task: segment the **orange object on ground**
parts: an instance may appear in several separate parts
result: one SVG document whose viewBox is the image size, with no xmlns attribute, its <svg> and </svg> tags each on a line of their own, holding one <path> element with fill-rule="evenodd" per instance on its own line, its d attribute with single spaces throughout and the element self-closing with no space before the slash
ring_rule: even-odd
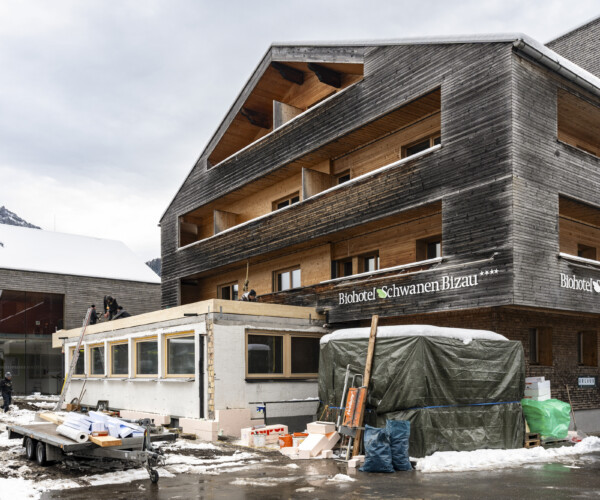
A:
<svg viewBox="0 0 600 500">
<path fill-rule="evenodd" d="M 360 387 L 358 388 L 352 387 L 348 389 L 348 393 L 344 415 L 343 425 L 352 428 L 356 428 L 361 426 L 361 417 L 364 411 L 367 391 L 366 387 Z"/>
<path fill-rule="evenodd" d="M 292 435 L 288 434 L 279 437 L 279 444 L 280 448 L 288 447 L 292 447 L 293 445 L 293 439 Z"/>
</svg>

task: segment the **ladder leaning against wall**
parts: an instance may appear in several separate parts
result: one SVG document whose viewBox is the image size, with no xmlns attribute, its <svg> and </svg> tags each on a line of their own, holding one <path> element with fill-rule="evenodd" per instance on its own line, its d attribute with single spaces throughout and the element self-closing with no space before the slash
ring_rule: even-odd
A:
<svg viewBox="0 0 600 500">
<path fill-rule="evenodd" d="M 80 353 L 80 349 L 85 332 L 86 329 L 89 324 L 92 312 L 91 306 L 87 311 L 83 324 L 81 332 L 76 346 L 74 350 L 68 372 L 63 385 L 59 399 L 54 411 L 60 411 L 64 402 L 65 397 L 69 387 Z"/>
</svg>

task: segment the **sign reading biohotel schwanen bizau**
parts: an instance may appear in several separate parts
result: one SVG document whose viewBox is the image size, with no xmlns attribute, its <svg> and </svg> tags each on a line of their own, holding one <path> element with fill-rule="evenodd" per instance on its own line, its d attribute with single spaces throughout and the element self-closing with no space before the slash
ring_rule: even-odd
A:
<svg viewBox="0 0 600 500">
<path fill-rule="evenodd" d="M 461 276 L 457 276 L 449 274 L 443 276 L 437 279 L 423 283 L 404 285 L 391 284 L 360 291 L 353 290 L 350 292 L 340 292 L 338 298 L 340 305 L 354 304 L 379 300 L 392 299 L 400 297 L 442 292 L 456 289 L 476 287 L 480 285 L 482 279 L 498 274 L 499 270 L 496 268 L 493 269 L 483 270 L 477 273 Z"/>
</svg>

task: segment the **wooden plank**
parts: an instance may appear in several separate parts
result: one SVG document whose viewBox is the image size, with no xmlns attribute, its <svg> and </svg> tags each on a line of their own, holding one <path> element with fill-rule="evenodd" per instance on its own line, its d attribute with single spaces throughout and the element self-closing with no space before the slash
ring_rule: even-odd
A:
<svg viewBox="0 0 600 500">
<path fill-rule="evenodd" d="M 214 234 L 218 234 L 220 232 L 235 226 L 238 222 L 238 214 L 230 212 L 219 210 L 214 210 Z"/>
<path fill-rule="evenodd" d="M 372 319 L 367 355 L 363 380 L 363 385 L 368 389 L 371 377 L 372 365 L 375 350 L 376 338 L 379 316 L 377 315 L 373 315 Z M 362 434 L 362 430 L 358 429 L 355 437 L 353 451 L 353 458 L 360 454 Z M 366 401 L 366 397 L 363 401 L 363 408 L 359 411 L 360 416 L 359 427 L 363 426 Z"/>
<path fill-rule="evenodd" d="M 115 438 L 111 436 L 96 436 L 90 435 L 89 438 L 90 441 L 99 446 L 104 447 L 118 446 L 122 445 L 122 440 L 118 438 Z"/>
<path fill-rule="evenodd" d="M 321 172 L 305 168 L 302 168 L 302 199 L 306 199 L 319 193 L 335 185 L 335 177 L 326 173 Z"/>
<path fill-rule="evenodd" d="M 296 116 L 297 116 L 304 112 L 304 110 L 287 104 L 276 100 L 273 100 L 273 129 L 278 128 L 289 121 Z"/>
<path fill-rule="evenodd" d="M 42 419 L 49 422 L 59 425 L 63 423 L 65 418 L 52 412 L 42 412 L 37 415 Z"/>
</svg>

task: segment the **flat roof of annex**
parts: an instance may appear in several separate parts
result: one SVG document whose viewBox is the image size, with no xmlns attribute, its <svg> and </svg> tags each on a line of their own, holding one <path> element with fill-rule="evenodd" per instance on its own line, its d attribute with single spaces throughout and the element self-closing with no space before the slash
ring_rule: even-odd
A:
<svg viewBox="0 0 600 500">
<path fill-rule="evenodd" d="M 282 305 L 266 303 L 212 299 L 147 313 L 111 321 L 103 322 L 91 325 L 86 328 L 85 336 L 103 333 L 109 333 L 139 327 L 158 328 L 161 324 L 185 319 L 191 324 L 196 317 L 211 313 L 220 315 L 222 314 L 259 317 L 293 319 L 311 321 L 319 321 L 321 326 L 325 321 L 325 316 L 317 312 L 317 308 Z M 60 330 L 52 334 L 52 348 L 60 348 L 63 344 L 61 338 L 65 338 L 65 344 L 81 335 L 81 328 L 65 330 Z"/>
</svg>

